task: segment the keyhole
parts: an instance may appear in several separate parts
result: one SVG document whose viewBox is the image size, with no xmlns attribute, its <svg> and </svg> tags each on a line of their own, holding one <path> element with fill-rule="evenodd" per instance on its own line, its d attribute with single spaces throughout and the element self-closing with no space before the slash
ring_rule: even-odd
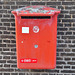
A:
<svg viewBox="0 0 75 75">
<path fill-rule="evenodd" d="M 38 45 L 34 45 L 35 48 L 38 48 Z"/>
</svg>

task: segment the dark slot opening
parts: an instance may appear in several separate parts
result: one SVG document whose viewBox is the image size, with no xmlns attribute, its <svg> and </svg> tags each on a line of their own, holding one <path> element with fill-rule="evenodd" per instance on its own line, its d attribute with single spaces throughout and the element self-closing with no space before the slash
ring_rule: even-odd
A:
<svg viewBox="0 0 75 75">
<path fill-rule="evenodd" d="M 50 19 L 52 17 L 48 16 L 21 16 L 21 19 Z"/>
</svg>

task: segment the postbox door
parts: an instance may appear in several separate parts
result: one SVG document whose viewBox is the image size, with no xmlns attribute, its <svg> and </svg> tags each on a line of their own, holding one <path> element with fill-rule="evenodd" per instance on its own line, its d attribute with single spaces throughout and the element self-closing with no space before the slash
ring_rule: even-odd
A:
<svg viewBox="0 0 75 75">
<path fill-rule="evenodd" d="M 30 19 L 22 17 L 20 17 L 20 20 L 17 25 L 17 35 L 15 36 L 19 36 L 17 38 L 18 43 L 17 41 L 18 44 L 17 49 L 18 47 L 17 53 L 18 67 L 21 68 L 30 68 L 32 69 L 37 68 L 35 69 L 40 68 L 40 69 L 47 68 L 53 68 L 55 66 L 56 62 L 55 63 L 56 57 L 56 38 L 57 22 L 57 15 L 49 18 L 44 19 L 46 18 L 42 19 L 44 18 L 38 19 L 38 18 L 36 19 L 32 18 Z"/>
</svg>

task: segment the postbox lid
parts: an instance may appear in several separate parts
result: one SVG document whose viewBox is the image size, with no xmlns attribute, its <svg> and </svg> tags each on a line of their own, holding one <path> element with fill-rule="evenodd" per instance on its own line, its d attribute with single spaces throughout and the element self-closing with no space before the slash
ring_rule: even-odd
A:
<svg viewBox="0 0 75 75">
<path fill-rule="evenodd" d="M 20 8 L 12 11 L 13 14 L 17 14 L 19 16 L 53 16 L 55 14 L 59 14 L 60 13 L 60 9 L 59 11 L 58 9 L 45 6 L 41 6 L 35 5 L 37 6 L 29 6 Z"/>
</svg>

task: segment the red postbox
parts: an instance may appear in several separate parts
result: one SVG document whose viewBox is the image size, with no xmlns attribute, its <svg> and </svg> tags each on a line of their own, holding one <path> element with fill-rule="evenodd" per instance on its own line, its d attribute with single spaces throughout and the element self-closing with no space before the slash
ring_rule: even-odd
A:
<svg viewBox="0 0 75 75">
<path fill-rule="evenodd" d="M 17 55 L 17 67 L 21 69 L 54 69 L 56 66 L 56 48 L 57 32 L 57 17 L 60 12 L 60 10 L 54 8 L 43 6 L 28 6 L 26 7 L 20 8 L 13 11 L 11 12 L 15 15 L 16 31 L 16 39 Z"/>
</svg>

